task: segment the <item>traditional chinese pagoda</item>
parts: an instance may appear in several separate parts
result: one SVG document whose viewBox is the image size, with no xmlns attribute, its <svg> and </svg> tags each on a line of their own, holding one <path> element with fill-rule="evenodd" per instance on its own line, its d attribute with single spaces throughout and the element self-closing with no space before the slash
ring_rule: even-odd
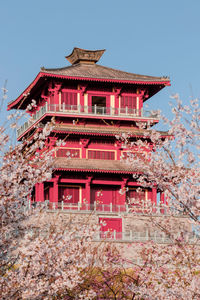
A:
<svg viewBox="0 0 200 300">
<path fill-rule="evenodd" d="M 109 230 L 118 235 L 131 227 L 126 221 L 129 210 L 130 203 L 129 199 L 140 198 L 145 201 L 157 205 L 157 188 L 143 189 L 138 194 L 136 190 L 140 184 L 133 178 L 134 170 L 122 159 L 127 157 L 128 149 L 124 148 L 120 140 L 116 136 L 127 132 L 131 140 L 134 141 L 139 138 L 144 138 L 144 129 L 140 129 L 140 122 L 152 126 L 160 121 L 158 116 L 143 109 L 144 102 L 165 87 L 171 85 L 168 77 L 157 77 L 140 75 L 110 68 L 97 64 L 105 50 L 98 50 L 94 51 L 75 48 L 71 54 L 65 57 L 72 64 L 63 68 L 47 69 L 43 67 L 33 81 L 17 99 L 8 104 L 8 109 L 18 109 L 25 110 L 34 98 L 37 104 L 29 113 L 32 118 L 17 130 L 18 141 L 28 138 L 37 130 L 41 128 L 54 117 L 55 125 L 48 142 L 55 148 L 55 159 L 53 176 L 50 181 L 36 184 L 32 197 L 32 202 L 45 201 L 49 200 L 49 209 L 60 209 L 70 213 L 86 213 L 94 210 L 97 222 L 106 221 L 106 226 L 102 227 L 103 232 Z M 63 140 L 62 146 L 58 147 L 56 143 L 59 139 Z M 136 150 L 136 155 L 140 155 Z"/>
</svg>

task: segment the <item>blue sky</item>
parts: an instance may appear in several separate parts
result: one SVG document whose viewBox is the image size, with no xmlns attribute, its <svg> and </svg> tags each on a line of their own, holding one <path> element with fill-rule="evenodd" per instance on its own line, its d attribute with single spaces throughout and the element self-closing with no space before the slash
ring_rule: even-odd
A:
<svg viewBox="0 0 200 300">
<path fill-rule="evenodd" d="M 169 115 L 168 101 L 171 93 L 179 93 L 185 103 L 192 97 L 200 97 L 200 0 L 194 0 L 150 0 L 126 0 L 122 1 L 114 0 L 105 0 L 97 1 L 93 0 L 75 1 L 59 0 L 55 1 L 49 0 L 20 0 L 16 1 L 6 0 L 0 0 L 0 7 L 1 14 L 0 21 L 1 40 L 0 53 L 0 87 L 7 79 L 8 101 L 15 99 L 35 77 L 39 71 L 41 66 L 50 67 L 62 67 L 68 65 L 65 56 L 70 54 L 74 46 L 87 49 L 107 49 L 99 63 L 111 67 L 134 73 L 158 76 L 166 75 L 171 77 L 171 87 L 167 88 L 149 100 L 149 107 L 162 109 L 165 114 Z"/>
</svg>

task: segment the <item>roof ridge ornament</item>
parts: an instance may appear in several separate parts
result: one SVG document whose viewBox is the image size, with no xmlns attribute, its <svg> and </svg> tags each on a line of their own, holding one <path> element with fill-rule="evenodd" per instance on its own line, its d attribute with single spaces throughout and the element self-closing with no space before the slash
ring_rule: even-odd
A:
<svg viewBox="0 0 200 300">
<path fill-rule="evenodd" d="M 99 61 L 99 60 L 105 51 L 105 49 L 99 50 L 89 50 L 78 48 L 75 47 L 70 55 L 66 56 L 65 58 L 73 65 L 79 63 L 94 64 Z"/>
</svg>

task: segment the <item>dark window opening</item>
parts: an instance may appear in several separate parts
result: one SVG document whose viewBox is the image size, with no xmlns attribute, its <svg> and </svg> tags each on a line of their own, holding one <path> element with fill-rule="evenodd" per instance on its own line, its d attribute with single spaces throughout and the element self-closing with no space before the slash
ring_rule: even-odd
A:
<svg viewBox="0 0 200 300">
<path fill-rule="evenodd" d="M 94 96 L 92 96 L 92 106 L 96 106 L 95 105 L 99 107 L 106 107 L 106 97 Z"/>
</svg>

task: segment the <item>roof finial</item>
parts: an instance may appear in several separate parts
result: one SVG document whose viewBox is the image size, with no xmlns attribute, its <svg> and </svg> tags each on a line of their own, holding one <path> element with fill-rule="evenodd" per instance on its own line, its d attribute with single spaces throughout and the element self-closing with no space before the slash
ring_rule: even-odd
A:
<svg viewBox="0 0 200 300">
<path fill-rule="evenodd" d="M 99 50 L 88 50 L 77 48 L 75 47 L 70 55 L 66 56 L 65 58 L 73 65 L 77 63 L 82 63 L 93 64 L 97 62 L 101 57 L 105 51 L 105 49 Z"/>
</svg>

